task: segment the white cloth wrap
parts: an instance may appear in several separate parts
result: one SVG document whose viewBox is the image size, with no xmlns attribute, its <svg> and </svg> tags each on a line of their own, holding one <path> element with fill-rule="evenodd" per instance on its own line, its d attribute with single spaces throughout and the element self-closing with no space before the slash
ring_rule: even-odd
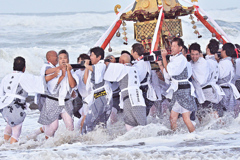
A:
<svg viewBox="0 0 240 160">
<path fill-rule="evenodd" d="M 46 63 L 45 62 L 40 71 L 40 76 L 42 76 L 42 78 L 45 78 L 46 68 L 48 67 L 55 68 L 55 66 L 49 62 Z M 35 104 L 38 104 L 38 99 L 39 99 L 41 95 L 39 94 L 35 94 L 34 101 Z"/>
<path fill-rule="evenodd" d="M 93 89 L 93 84 L 91 82 L 91 78 L 92 72 L 90 71 L 89 70 L 88 77 L 86 84 L 86 91 L 88 92 L 88 96 L 83 100 L 88 104 L 89 107 L 94 101 L 94 93 L 103 89 L 104 88 L 107 94 L 106 96 L 108 100 L 108 104 L 109 104 L 112 96 L 112 92 L 110 82 L 105 81 L 104 87 L 103 85 L 102 87 L 95 89 Z M 93 65 L 95 66 L 95 76 L 94 74 L 95 79 L 95 83 L 97 84 L 102 82 L 105 73 L 106 65 L 104 64 L 104 60 L 100 60 L 97 64 Z"/>
<path fill-rule="evenodd" d="M 179 55 L 171 56 L 170 59 L 170 61 L 167 66 L 167 72 L 164 72 L 164 76 L 169 77 L 171 78 L 170 85 L 169 89 L 165 92 L 167 92 L 166 98 L 172 99 L 173 93 L 174 92 L 178 90 L 178 83 L 183 82 L 188 82 L 190 84 L 191 88 L 191 95 L 195 97 L 195 93 L 194 92 L 195 90 L 192 83 L 189 80 L 192 74 L 192 71 L 191 64 L 187 62 L 186 58 L 181 54 Z M 187 67 L 188 73 L 188 79 L 178 80 L 174 79 L 173 76 L 177 76 L 177 75 L 181 74 L 186 67 Z"/>
<path fill-rule="evenodd" d="M 147 82 L 140 84 L 141 86 L 148 85 L 147 95 L 147 99 L 148 99 L 152 101 L 156 101 L 157 100 L 157 96 L 154 89 L 152 85 L 151 78 L 151 67 L 150 62 L 141 60 L 138 61 L 136 60 L 135 59 L 133 67 L 135 67 L 139 75 L 139 77 L 140 81 L 144 79 L 145 78 L 147 73 L 150 75 L 147 78 Z"/>
<path fill-rule="evenodd" d="M 20 84 L 23 89 L 24 90 L 29 93 L 37 93 L 44 94 L 46 90 L 46 85 L 45 78 L 43 78 L 40 76 L 33 76 L 33 75 L 21 72 L 14 72 L 4 77 L 2 80 L 0 88 L 0 109 L 1 109 L 11 104 L 15 97 L 16 98 L 25 99 L 27 98 L 16 94 L 16 91 L 19 84 Z M 10 89 L 8 88 L 9 84 L 9 82 L 11 82 L 11 85 Z"/>
<path fill-rule="evenodd" d="M 73 91 L 74 93 L 77 88 L 79 83 L 78 76 L 73 72 L 75 71 L 71 70 L 71 73 L 77 84 L 74 88 L 71 88 L 69 84 L 68 78 L 68 74 L 66 70 L 65 76 L 60 83 L 61 84 L 57 84 L 59 79 L 62 74 L 62 71 L 60 71 L 59 75 L 48 82 L 47 87 L 48 85 L 48 90 L 50 93 L 51 94 L 57 94 L 59 91 L 59 95 L 58 100 L 60 106 L 65 105 L 65 100 L 67 93 L 72 94 Z M 76 92 L 75 95 L 77 94 Z"/>
<path fill-rule="evenodd" d="M 78 90 L 80 94 L 82 97 L 83 100 L 86 96 L 87 97 L 88 94 L 86 90 L 86 83 L 85 85 L 83 79 L 85 71 L 86 70 L 84 70 L 79 69 L 75 71 L 76 75 L 78 76 L 79 80 Z"/>
<path fill-rule="evenodd" d="M 232 80 L 234 76 L 234 68 L 230 57 L 226 57 L 228 58 L 225 58 L 219 61 L 221 62 L 219 62 L 220 74 L 219 79 L 221 79 L 229 75 L 230 73 L 231 75 L 231 76 L 230 80 L 226 83 L 220 84 L 220 86 L 230 86 L 232 88 L 235 99 L 236 99 L 240 98 L 240 95 L 236 87 L 232 82 Z"/>
<path fill-rule="evenodd" d="M 142 95 L 142 92 L 139 87 L 140 87 L 139 76 L 138 78 L 138 73 L 135 67 L 123 65 L 124 64 L 110 63 L 106 71 L 104 76 L 104 80 L 112 82 L 118 82 L 121 80 L 128 74 L 128 87 L 120 91 L 122 92 L 120 93 L 125 92 L 123 91 L 128 90 L 129 98 L 132 106 L 145 106 L 145 102 Z M 121 93 L 120 95 L 120 107 L 123 108 L 123 98 Z M 135 74 L 137 77 L 136 82 L 138 83 L 135 83 L 134 76 Z M 111 74 L 114 73 L 116 74 Z"/>
</svg>

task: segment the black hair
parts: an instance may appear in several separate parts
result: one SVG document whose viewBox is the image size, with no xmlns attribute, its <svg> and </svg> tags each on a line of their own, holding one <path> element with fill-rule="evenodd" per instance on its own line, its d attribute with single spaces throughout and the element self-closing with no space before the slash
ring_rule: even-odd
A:
<svg viewBox="0 0 240 160">
<path fill-rule="evenodd" d="M 90 56 L 84 53 L 82 55 L 81 53 L 77 59 L 77 63 L 79 60 L 80 59 L 85 60 L 87 60 L 85 59 L 90 60 Z"/>
<path fill-rule="evenodd" d="M 114 55 L 109 54 L 109 55 L 104 58 L 106 59 L 110 59 L 115 56 L 112 56 Z"/>
<path fill-rule="evenodd" d="M 139 56 L 142 56 L 144 52 L 144 46 L 143 45 L 139 43 L 136 43 L 132 45 L 132 48 L 133 52 L 137 52 Z"/>
<path fill-rule="evenodd" d="M 172 42 L 173 44 L 173 42 L 177 42 L 178 46 L 180 46 L 184 47 L 184 41 L 180 38 L 177 37 L 173 39 Z"/>
<path fill-rule="evenodd" d="M 69 55 L 67 51 L 65 50 L 60 50 L 58 54 L 58 56 L 61 54 L 66 54 L 68 59 L 69 59 Z"/>
<path fill-rule="evenodd" d="M 226 54 L 228 57 L 232 57 L 236 54 L 234 45 L 231 43 L 227 43 L 223 45 L 222 50 L 226 51 Z"/>
<path fill-rule="evenodd" d="M 218 52 L 219 48 L 219 42 L 217 40 L 213 39 L 212 38 L 209 42 L 208 46 L 206 47 L 209 48 L 211 54 L 214 54 Z"/>
<path fill-rule="evenodd" d="M 126 50 L 122 50 L 124 51 L 121 51 L 121 55 L 125 53 L 131 55 L 131 53 Z"/>
<path fill-rule="evenodd" d="M 13 69 L 15 71 L 23 71 L 23 70 L 25 66 L 25 59 L 24 58 L 19 56 L 19 57 L 14 58 Z"/>
<path fill-rule="evenodd" d="M 191 54 L 191 50 L 197 50 L 200 54 L 201 52 L 201 48 L 199 44 L 197 43 L 192 43 L 189 48 L 189 51 Z"/>
<path fill-rule="evenodd" d="M 188 53 L 188 49 L 184 44 L 183 49 L 183 51 L 184 49 L 186 53 Z"/>
<path fill-rule="evenodd" d="M 93 53 L 96 55 L 97 59 L 100 55 L 101 56 L 101 60 L 104 59 L 104 50 L 100 47 L 95 47 L 90 49 L 90 53 L 94 52 Z"/>
</svg>

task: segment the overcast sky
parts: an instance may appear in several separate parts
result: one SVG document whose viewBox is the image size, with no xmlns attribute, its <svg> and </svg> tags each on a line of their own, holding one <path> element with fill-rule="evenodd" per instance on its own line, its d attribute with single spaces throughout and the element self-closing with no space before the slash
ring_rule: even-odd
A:
<svg viewBox="0 0 240 160">
<path fill-rule="evenodd" d="M 107 11 L 113 11 L 115 4 L 119 4 L 124 8 L 128 5 L 134 1 L 132 0 L 0 0 L 0 13 L 42 13 L 63 12 L 75 12 L 94 11 L 98 12 Z M 240 0 L 229 0 L 225 1 L 221 0 L 199 0 L 199 4 L 203 9 L 207 10 L 214 9 L 219 8 L 217 9 L 235 8 L 240 6 Z M 180 3 L 185 5 L 185 3 L 181 0 L 179 0 Z"/>
</svg>

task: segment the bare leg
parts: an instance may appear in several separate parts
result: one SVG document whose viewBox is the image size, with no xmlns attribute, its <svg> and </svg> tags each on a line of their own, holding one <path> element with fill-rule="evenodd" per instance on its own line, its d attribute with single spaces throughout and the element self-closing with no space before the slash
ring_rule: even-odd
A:
<svg viewBox="0 0 240 160">
<path fill-rule="evenodd" d="M 43 126 L 35 130 L 32 134 L 28 135 L 27 136 L 28 139 L 36 139 L 39 134 L 44 133 L 45 127 Z"/>
<path fill-rule="evenodd" d="M 176 112 L 172 110 L 170 114 L 170 118 L 171 128 L 173 131 L 176 131 L 177 127 L 177 121 L 179 113 Z"/>
<path fill-rule="evenodd" d="M 82 133 L 82 130 L 86 116 L 85 114 L 84 117 L 82 119 L 81 124 L 80 133 Z"/>
<path fill-rule="evenodd" d="M 125 125 L 125 126 L 128 132 L 129 131 L 134 127 L 126 124 Z"/>
<path fill-rule="evenodd" d="M 6 124 L 8 125 L 5 127 L 4 134 L 4 138 L 7 142 L 9 140 L 12 134 L 12 127 L 11 129 L 10 125 Z"/>
<path fill-rule="evenodd" d="M 61 118 L 62 117 L 66 127 L 68 130 L 73 131 L 74 129 L 73 120 L 71 116 L 66 112 L 65 112 L 61 114 Z"/>
<path fill-rule="evenodd" d="M 112 106 L 112 111 L 110 116 L 110 120 L 111 124 L 113 124 L 117 122 L 118 121 L 117 116 L 117 109 L 113 107 Z"/>
<path fill-rule="evenodd" d="M 157 106 L 156 108 L 155 104 L 150 108 L 150 112 L 149 115 L 153 117 L 155 117 L 157 114 Z"/>
<path fill-rule="evenodd" d="M 48 137 L 46 139 L 49 137 L 53 137 L 55 133 L 58 128 L 58 119 L 57 119 L 49 125 L 46 125 L 45 128 L 45 137 Z"/>
<path fill-rule="evenodd" d="M 12 128 L 12 135 L 10 140 L 10 144 L 12 144 L 18 142 L 18 140 L 20 136 L 22 128 L 22 123 L 13 127 Z"/>
<path fill-rule="evenodd" d="M 43 126 L 41 127 L 40 128 L 41 133 L 44 133 L 45 127 Z"/>
<path fill-rule="evenodd" d="M 182 114 L 183 120 L 187 127 L 190 133 L 195 131 L 195 128 L 193 124 L 190 119 L 190 112 L 186 112 Z"/>
<path fill-rule="evenodd" d="M 8 141 L 11 137 L 10 135 L 4 134 L 4 140 Z"/>
<path fill-rule="evenodd" d="M 11 136 L 10 143 L 11 144 L 18 142 L 19 141 L 14 138 L 12 137 Z"/>
</svg>

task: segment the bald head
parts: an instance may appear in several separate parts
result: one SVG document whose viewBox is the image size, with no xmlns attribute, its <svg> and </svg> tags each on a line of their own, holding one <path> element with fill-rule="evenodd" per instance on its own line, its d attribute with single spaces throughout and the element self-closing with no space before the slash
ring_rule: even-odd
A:
<svg viewBox="0 0 240 160">
<path fill-rule="evenodd" d="M 54 65 L 54 66 L 57 65 L 58 61 L 58 59 L 57 52 L 55 51 L 48 51 L 46 55 L 46 57 L 47 61 L 48 61 Z"/>
<path fill-rule="evenodd" d="M 121 55 L 119 59 L 119 63 L 126 64 L 126 63 L 130 63 L 131 62 L 131 58 L 129 54 L 125 53 Z"/>
</svg>

